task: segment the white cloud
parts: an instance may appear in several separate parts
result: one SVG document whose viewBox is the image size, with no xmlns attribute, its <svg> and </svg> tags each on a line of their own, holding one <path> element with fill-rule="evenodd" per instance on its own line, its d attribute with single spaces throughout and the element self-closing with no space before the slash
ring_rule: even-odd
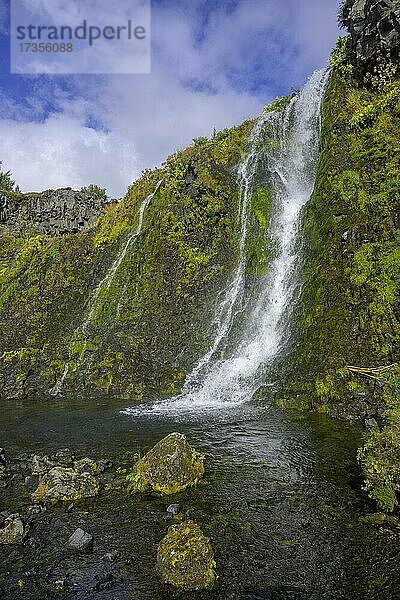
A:
<svg viewBox="0 0 400 600">
<path fill-rule="evenodd" d="M 121 0 L 111 5 L 109 0 L 77 0 L 72 2 L 67 0 L 13 0 L 11 7 L 11 21 L 14 29 L 22 29 L 17 36 L 12 34 L 12 72 L 22 74 L 58 74 L 117 73 L 150 73 L 150 25 L 151 19 L 150 0 Z M 65 42 L 70 41 L 71 50 L 67 52 L 20 52 L 21 39 L 26 41 L 39 40 L 44 43 L 64 40 L 61 33 L 62 27 L 69 27 Z M 135 36 L 136 27 L 142 27 L 145 36 L 139 39 Z M 51 38 L 47 37 L 49 25 L 57 31 L 51 31 Z M 101 34 L 107 30 L 107 36 L 113 36 L 107 39 Z M 74 35 L 78 27 L 79 33 Z M 128 37 L 128 22 L 130 30 Z"/>
<path fill-rule="evenodd" d="M 288 0 L 281 4 L 273 0 L 240 0 L 235 3 L 217 3 L 204 21 L 201 9 L 210 4 L 201 0 L 173 0 L 153 7 L 153 70 L 151 75 L 93 77 L 79 77 L 69 80 L 69 87 L 75 93 L 65 92 L 57 78 L 38 82 L 20 115 L 18 107 L 0 98 L 4 115 L 18 121 L 0 120 L 0 156 L 24 188 L 40 188 L 63 185 L 78 187 L 92 181 L 106 187 L 115 195 L 122 195 L 129 184 L 142 168 L 154 166 L 179 147 L 188 145 L 193 137 L 211 134 L 214 127 L 218 129 L 233 125 L 259 113 L 264 105 L 278 93 L 287 93 L 292 85 L 301 86 L 314 69 L 323 67 L 337 36 L 336 18 L 337 6 L 330 0 Z M 47 118 L 41 123 L 28 121 L 44 117 L 47 97 L 61 114 Z M 104 132 L 85 128 L 85 123 L 93 119 L 104 127 Z"/>
<path fill-rule="evenodd" d="M 138 175 L 133 145 L 120 138 L 117 134 L 101 132 L 83 126 L 78 119 L 66 115 L 51 115 L 44 123 L 6 120 L 0 121 L 0 155 L 3 159 L 3 168 L 11 170 L 22 191 L 35 191 L 56 187 L 69 187 L 78 188 L 91 183 L 96 183 L 102 187 L 106 187 L 110 196 L 120 196 L 127 183 Z"/>
</svg>

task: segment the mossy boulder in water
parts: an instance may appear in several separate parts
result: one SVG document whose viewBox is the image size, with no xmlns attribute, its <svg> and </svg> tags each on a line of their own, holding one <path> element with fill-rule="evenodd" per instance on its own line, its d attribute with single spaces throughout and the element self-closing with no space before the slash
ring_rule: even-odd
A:
<svg viewBox="0 0 400 600">
<path fill-rule="evenodd" d="M 97 464 L 87 458 L 76 461 L 73 460 L 73 456 L 64 451 L 60 451 L 53 457 L 34 455 L 32 463 L 32 469 L 34 473 L 39 475 L 39 484 L 32 496 L 33 500 L 37 502 L 48 501 L 52 502 L 61 500 L 68 501 L 72 501 L 97 496 L 99 489 L 99 481 L 95 475 L 98 470 Z"/>
<path fill-rule="evenodd" d="M 183 434 L 177 433 L 172 433 L 159 442 L 142 458 L 137 461 L 127 478 L 130 483 L 130 489 L 134 492 L 154 491 L 166 494 L 172 494 L 182 491 L 188 487 L 196 484 L 204 473 L 203 456 L 190 446 Z"/>
<path fill-rule="evenodd" d="M 167 534 L 161 541 L 158 547 L 157 560 L 157 568 L 164 582 L 179 587 L 189 590 L 200 590 L 209 587 L 214 583 L 216 575 L 214 570 L 215 566 L 214 553 L 210 541 L 203 533 L 199 526 L 192 521 L 188 521 L 178 525 L 174 525 L 169 528 Z"/>
</svg>

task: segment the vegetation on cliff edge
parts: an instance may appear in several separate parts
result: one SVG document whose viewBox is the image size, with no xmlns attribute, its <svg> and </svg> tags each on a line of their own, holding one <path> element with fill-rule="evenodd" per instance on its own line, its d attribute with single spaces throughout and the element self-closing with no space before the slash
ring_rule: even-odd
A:
<svg viewBox="0 0 400 600">
<path fill-rule="evenodd" d="M 346 52 L 347 44 L 345 39 L 340 41 L 332 59 L 333 70 L 324 100 L 320 159 L 315 191 L 303 215 L 304 253 L 302 277 L 305 284 L 293 317 L 292 350 L 286 365 L 285 386 L 278 394 L 285 404 L 307 405 L 340 418 L 359 420 L 378 425 L 367 434 L 364 448 L 359 453 L 370 495 L 385 509 L 392 510 L 396 502 L 395 495 L 400 483 L 399 453 L 400 437 L 399 356 L 400 328 L 400 75 L 396 66 L 383 58 L 379 59 L 373 72 L 368 74 L 361 85 L 353 76 L 353 67 Z M 368 367 L 377 369 L 373 376 L 368 372 Z M 350 370 L 350 366 L 363 367 L 359 370 Z M 391 367 L 380 374 L 380 367 Z"/>
</svg>

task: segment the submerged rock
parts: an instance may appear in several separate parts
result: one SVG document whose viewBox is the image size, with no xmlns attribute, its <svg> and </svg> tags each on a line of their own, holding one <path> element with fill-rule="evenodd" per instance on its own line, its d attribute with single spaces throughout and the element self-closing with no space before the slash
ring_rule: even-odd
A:
<svg viewBox="0 0 400 600">
<path fill-rule="evenodd" d="M 93 547 L 93 536 L 80 528 L 75 530 L 75 531 L 68 540 L 66 546 L 70 550 L 79 551 L 83 552 L 86 551 L 90 551 Z"/>
<path fill-rule="evenodd" d="M 179 504 L 171 504 L 167 507 L 166 511 L 169 515 L 174 516 L 178 515 L 180 511 L 180 507 Z"/>
<path fill-rule="evenodd" d="M 43 474 L 43 473 L 47 472 L 58 464 L 56 460 L 52 460 L 50 457 L 46 456 L 38 455 L 34 455 L 32 459 L 32 472 L 37 475 Z"/>
<path fill-rule="evenodd" d="M 130 483 L 130 489 L 135 492 L 142 492 L 150 490 L 167 494 L 173 494 L 184 490 L 189 486 L 195 485 L 204 473 L 204 457 L 189 445 L 184 435 L 179 433 L 172 433 L 160 441 L 142 458 L 137 461 L 133 468 L 132 472 L 127 478 Z"/>
<path fill-rule="evenodd" d="M 0 530 L 0 544 L 21 544 L 26 536 L 29 530 L 29 526 L 25 524 L 19 514 L 12 514 L 7 516 L 4 521 Z"/>
<path fill-rule="evenodd" d="M 113 574 L 111 573 L 107 573 L 98 577 L 98 581 L 96 583 L 92 588 L 92 591 L 95 592 L 107 591 L 111 589 L 113 586 L 115 582 L 115 578 Z"/>
<path fill-rule="evenodd" d="M 7 461 L 5 452 L 4 448 L 0 448 L 0 477 L 3 476 L 4 473 L 7 467 Z"/>
<path fill-rule="evenodd" d="M 99 484 L 97 479 L 92 475 L 86 472 L 80 473 L 73 468 L 55 467 L 49 471 L 44 473 L 39 476 L 39 484 L 36 490 L 32 495 L 32 499 L 37 502 L 62 500 L 66 501 L 77 500 L 83 498 L 95 497 L 99 491 Z"/>
<path fill-rule="evenodd" d="M 165 583 L 189 590 L 200 590 L 211 586 L 215 580 L 215 566 L 214 553 L 210 541 L 203 533 L 199 526 L 192 521 L 188 521 L 181 524 L 171 526 L 168 530 L 167 534 L 159 544 L 157 555 L 157 569 Z"/>
<path fill-rule="evenodd" d="M 117 550 L 115 549 L 105 554 L 101 557 L 101 560 L 105 561 L 114 562 L 120 556 L 120 552 Z"/>
<path fill-rule="evenodd" d="M 28 492 L 32 493 L 33 492 L 37 489 L 39 481 L 38 477 L 34 476 L 26 476 L 24 482 L 25 488 L 26 488 Z"/>
</svg>

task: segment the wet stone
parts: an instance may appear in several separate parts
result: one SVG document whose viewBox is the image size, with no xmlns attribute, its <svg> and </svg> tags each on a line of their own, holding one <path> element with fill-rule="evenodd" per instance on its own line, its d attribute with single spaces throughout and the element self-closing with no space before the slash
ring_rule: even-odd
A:
<svg viewBox="0 0 400 600">
<path fill-rule="evenodd" d="M 5 520 L 0 530 L 0 544 L 21 544 L 26 536 L 29 530 L 29 526 L 24 523 L 20 515 L 18 513 L 9 515 Z"/>
<path fill-rule="evenodd" d="M 101 560 L 105 561 L 114 562 L 118 557 L 119 559 L 120 554 L 118 550 L 113 550 L 105 554 L 101 557 Z"/>
<path fill-rule="evenodd" d="M 27 491 L 31 493 L 35 491 L 38 487 L 39 481 L 38 477 L 34 476 L 27 476 L 25 479 L 24 484 Z"/>
<path fill-rule="evenodd" d="M 152 491 L 167 494 L 172 494 L 180 492 L 191 486 L 196 485 L 204 473 L 204 457 L 190 445 L 183 434 L 175 432 L 162 439 L 142 458 L 137 461 L 128 477 L 131 491 L 136 492 Z"/>
<path fill-rule="evenodd" d="M 203 533 L 199 526 L 192 521 L 187 521 L 181 524 L 171 526 L 168 530 L 167 534 L 161 541 L 158 547 L 157 558 L 157 569 L 163 581 L 176 587 L 191 590 L 199 590 L 209 588 L 215 582 L 215 567 L 214 554 L 210 541 Z"/>
<path fill-rule="evenodd" d="M 98 473 L 102 473 L 108 469 L 112 468 L 113 464 L 111 460 L 106 459 L 102 459 L 97 462 L 97 471 Z"/>
<path fill-rule="evenodd" d="M 0 527 L 2 527 L 6 519 L 9 517 L 11 513 L 7 511 L 4 511 L 0 512 Z"/>
<path fill-rule="evenodd" d="M 168 514 L 172 516 L 176 516 L 180 512 L 180 508 L 179 504 L 170 504 L 167 508 L 166 510 Z"/>
<path fill-rule="evenodd" d="M 80 528 L 75 530 L 75 531 L 68 540 L 66 546 L 70 550 L 84 552 L 92 550 L 93 546 L 93 536 Z"/>
<path fill-rule="evenodd" d="M 34 504 L 28 508 L 28 514 L 29 516 L 33 516 L 41 513 L 46 511 L 46 507 L 44 505 L 38 504 Z"/>
<path fill-rule="evenodd" d="M 2 467 L 5 469 L 7 466 L 7 462 L 6 458 L 5 449 L 4 448 L 0 448 L 0 468 Z"/>
<path fill-rule="evenodd" d="M 110 590 L 114 584 L 115 582 L 114 576 L 110 573 L 109 573 L 100 577 L 96 584 L 93 586 L 92 591 L 97 592 Z"/>
</svg>

